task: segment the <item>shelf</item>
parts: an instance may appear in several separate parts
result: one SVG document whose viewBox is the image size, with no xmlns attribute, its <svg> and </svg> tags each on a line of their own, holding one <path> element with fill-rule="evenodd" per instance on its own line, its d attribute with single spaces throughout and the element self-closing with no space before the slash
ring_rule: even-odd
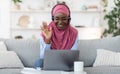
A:
<svg viewBox="0 0 120 74">
<path fill-rule="evenodd" d="M 11 30 L 40 30 L 40 28 L 11 28 Z"/>
<path fill-rule="evenodd" d="M 10 12 L 15 13 L 51 13 L 51 11 L 47 10 L 13 10 Z M 84 11 L 80 10 L 71 10 L 72 13 L 101 13 L 103 11 L 99 10 L 82 10 Z"/>
<path fill-rule="evenodd" d="M 80 13 L 101 13 L 103 11 L 97 10 L 92 10 L 80 11 L 74 10 L 71 12 L 75 13 L 73 12 Z"/>
<path fill-rule="evenodd" d="M 15 13 L 50 13 L 50 11 L 46 10 L 13 10 L 10 12 Z"/>
</svg>

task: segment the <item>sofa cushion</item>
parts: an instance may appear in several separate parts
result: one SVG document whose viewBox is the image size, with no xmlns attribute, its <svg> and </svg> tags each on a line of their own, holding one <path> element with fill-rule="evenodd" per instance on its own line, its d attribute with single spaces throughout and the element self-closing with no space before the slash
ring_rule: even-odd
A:
<svg viewBox="0 0 120 74">
<path fill-rule="evenodd" d="M 22 63 L 17 55 L 14 51 L 0 51 L 0 68 L 23 68 L 24 67 Z"/>
<path fill-rule="evenodd" d="M 25 67 L 33 67 L 34 65 L 35 59 L 36 61 L 39 57 L 40 51 L 40 45 L 39 40 L 34 40 L 26 39 L 28 40 L 24 39 L 7 39 L 6 41 L 5 39 L 5 43 L 6 45 L 8 50 L 11 51 L 15 51 L 20 58 Z"/>
<path fill-rule="evenodd" d="M 21 74 L 21 70 L 23 69 L 17 68 L 6 68 L 4 69 L 0 69 L 0 74 Z"/>
<path fill-rule="evenodd" d="M 120 74 L 120 67 L 113 67 L 103 66 L 99 66 L 97 67 L 87 67 L 84 69 L 87 73 L 88 74 Z"/>
<path fill-rule="evenodd" d="M 115 52 L 103 49 L 98 49 L 97 52 L 97 56 L 95 61 L 93 65 L 94 66 L 120 66 L 120 53 L 119 52 Z"/>
<path fill-rule="evenodd" d="M 90 67 L 88 66 L 92 66 L 96 58 L 96 55 L 97 51 L 95 50 L 100 49 L 105 49 L 115 51 L 120 51 L 120 36 L 115 36 L 117 37 L 112 37 L 100 39 L 88 40 L 79 40 L 79 44 L 78 48 L 80 51 L 80 56 L 79 57 L 80 61 L 84 61 L 84 65 Z"/>
<path fill-rule="evenodd" d="M 0 41 L 0 51 L 7 51 L 6 45 L 5 45 L 3 41 Z"/>
</svg>

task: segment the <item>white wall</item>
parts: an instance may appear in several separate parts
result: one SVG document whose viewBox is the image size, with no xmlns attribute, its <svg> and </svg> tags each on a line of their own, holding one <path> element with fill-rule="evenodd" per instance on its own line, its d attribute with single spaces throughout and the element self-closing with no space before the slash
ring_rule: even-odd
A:
<svg viewBox="0 0 120 74">
<path fill-rule="evenodd" d="M 0 0 L 0 38 L 9 38 L 10 36 L 10 0 Z"/>
</svg>

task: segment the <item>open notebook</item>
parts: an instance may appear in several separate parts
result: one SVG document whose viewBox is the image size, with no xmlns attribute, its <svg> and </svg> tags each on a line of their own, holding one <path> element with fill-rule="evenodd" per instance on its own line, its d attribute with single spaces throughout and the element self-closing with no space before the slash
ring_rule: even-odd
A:
<svg viewBox="0 0 120 74">
<path fill-rule="evenodd" d="M 78 61 L 79 59 L 79 50 L 47 50 L 46 52 L 45 50 L 44 61 L 44 65 L 43 70 L 56 70 L 69 71 L 73 71 L 73 69 L 74 61 Z"/>
<path fill-rule="evenodd" d="M 21 73 L 24 74 L 41 74 L 41 70 L 35 69 L 33 68 L 29 68 L 25 67 L 25 69 L 24 67 L 22 71 L 21 69 Z"/>
</svg>

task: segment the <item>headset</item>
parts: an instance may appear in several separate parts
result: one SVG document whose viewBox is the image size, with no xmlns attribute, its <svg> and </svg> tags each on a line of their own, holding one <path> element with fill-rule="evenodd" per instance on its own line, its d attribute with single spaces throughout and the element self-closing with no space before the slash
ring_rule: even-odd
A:
<svg viewBox="0 0 120 74">
<path fill-rule="evenodd" d="M 58 5 L 63 5 L 67 7 L 69 12 L 68 21 L 72 20 L 71 19 L 70 14 L 70 10 L 68 6 L 66 4 L 62 3 L 59 3 L 55 5 L 52 9 L 51 16 L 52 14 L 52 21 L 54 21 L 54 17 L 52 13 L 53 13 L 54 8 Z"/>
</svg>

